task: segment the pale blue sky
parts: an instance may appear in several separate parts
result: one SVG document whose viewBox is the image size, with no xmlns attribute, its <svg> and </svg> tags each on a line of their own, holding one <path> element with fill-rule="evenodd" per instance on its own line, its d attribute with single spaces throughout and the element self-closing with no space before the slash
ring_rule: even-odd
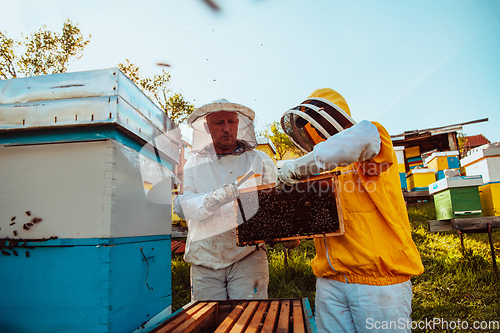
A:
<svg viewBox="0 0 500 333">
<path fill-rule="evenodd" d="M 215 13 L 201 0 L 136 1 L 0 0 L 0 8 L 4 9 L 0 29 L 13 39 L 37 30 L 43 24 L 57 32 L 67 18 L 78 24 L 84 34 L 93 36 L 81 59 L 70 64 L 70 71 L 90 70 L 113 67 L 127 59 L 139 66 L 144 75 L 152 75 L 162 70 L 156 63 L 163 62 L 171 64 L 172 90 L 180 92 L 197 106 L 222 98 L 251 107 L 257 114 L 257 130 L 278 119 L 284 111 L 300 103 L 316 88 L 331 87 L 345 96 L 355 120 L 366 119 L 381 122 L 392 135 L 409 130 L 437 127 L 489 117 L 488 122 L 464 126 L 465 135 L 484 134 L 491 142 L 500 141 L 500 0 L 443 0 L 421 1 L 366 0 L 343 1 L 309 0 L 214 0 L 222 9 Z"/>
</svg>

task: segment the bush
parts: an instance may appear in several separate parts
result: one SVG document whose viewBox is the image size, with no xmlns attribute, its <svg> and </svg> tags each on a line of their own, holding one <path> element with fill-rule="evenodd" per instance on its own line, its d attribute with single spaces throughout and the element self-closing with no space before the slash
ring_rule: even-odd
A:
<svg viewBox="0 0 500 333">
<path fill-rule="evenodd" d="M 191 301 L 190 284 L 190 264 L 184 261 L 182 255 L 177 254 L 173 254 L 172 257 L 172 312 L 176 311 Z"/>
</svg>

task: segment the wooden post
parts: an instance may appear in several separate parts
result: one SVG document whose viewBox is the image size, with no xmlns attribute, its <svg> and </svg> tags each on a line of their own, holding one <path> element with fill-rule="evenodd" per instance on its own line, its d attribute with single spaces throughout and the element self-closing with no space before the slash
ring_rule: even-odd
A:
<svg viewBox="0 0 500 333">
<path fill-rule="evenodd" d="M 487 222 L 488 231 L 488 235 L 490 246 L 491 253 L 492 257 L 492 262 L 495 273 L 498 274 L 497 266 L 496 261 L 495 251 L 493 242 L 492 235 L 491 225 L 488 223 Z"/>
<path fill-rule="evenodd" d="M 463 254 L 465 250 L 464 246 L 463 235 L 461 231 L 458 231 L 459 237 L 460 237 L 461 245 L 462 252 Z"/>
</svg>

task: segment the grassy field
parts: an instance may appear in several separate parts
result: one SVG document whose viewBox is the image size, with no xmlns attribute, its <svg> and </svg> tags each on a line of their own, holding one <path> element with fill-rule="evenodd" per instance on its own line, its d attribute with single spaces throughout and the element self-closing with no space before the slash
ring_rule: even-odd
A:
<svg viewBox="0 0 500 333">
<path fill-rule="evenodd" d="M 413 238 L 420 252 L 425 269 L 424 274 L 412 278 L 414 296 L 412 304 L 412 320 L 416 322 L 438 320 L 468 322 L 470 332 L 474 322 L 500 321 L 500 277 L 494 274 L 487 234 L 468 234 L 464 236 L 465 251 L 461 250 L 460 240 L 456 231 L 432 233 L 427 230 L 427 221 L 435 218 L 434 204 L 411 205 L 408 209 Z M 311 270 L 310 263 L 315 254 L 313 241 L 302 241 L 299 247 L 287 253 L 285 264 L 285 253 L 281 244 L 268 248 L 270 282 L 269 289 L 269 298 L 307 298 L 314 309 L 316 279 Z M 174 311 L 190 301 L 189 286 L 189 264 L 185 263 L 179 255 L 172 259 L 173 305 Z M 496 229 L 493 235 L 496 248 L 497 261 L 500 265 L 500 230 Z M 417 327 L 413 332 L 426 332 L 425 328 L 421 329 Z"/>
</svg>

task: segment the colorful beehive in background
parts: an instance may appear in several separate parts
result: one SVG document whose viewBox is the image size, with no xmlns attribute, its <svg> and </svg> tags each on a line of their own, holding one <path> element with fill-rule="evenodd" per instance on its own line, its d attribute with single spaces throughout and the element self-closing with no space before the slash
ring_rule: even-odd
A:
<svg viewBox="0 0 500 333">
<path fill-rule="evenodd" d="M 484 184 L 500 182 L 500 144 L 496 143 L 497 144 L 490 144 L 478 147 L 470 151 L 467 156 L 460 161 L 460 165 L 465 168 L 466 176 L 477 175 L 481 175 L 483 178 Z"/>
<path fill-rule="evenodd" d="M 407 182 L 409 191 L 427 191 L 429 184 L 436 182 L 435 175 L 435 170 L 426 168 L 414 168 L 407 173 Z"/>
<path fill-rule="evenodd" d="M 272 141 L 268 138 L 267 137 L 259 136 L 257 139 L 258 146 L 257 146 L 256 150 L 259 150 L 267 154 L 273 161 L 275 165 L 277 164 L 276 157 L 276 148 Z"/>
<path fill-rule="evenodd" d="M 398 165 L 398 170 L 400 178 L 401 186 L 402 190 L 407 190 L 406 173 L 405 161 L 405 157 L 404 153 L 405 147 L 401 146 L 395 146 L 394 149 L 396 153 Z"/>
<path fill-rule="evenodd" d="M 445 178 L 444 170 L 449 169 L 459 169 L 460 165 L 458 155 L 459 157 L 459 151 L 446 151 L 444 152 L 433 152 L 430 156 L 425 159 L 424 164 L 426 167 L 431 168 L 436 170 L 436 179 L 439 180 Z"/>
<path fill-rule="evenodd" d="M 405 153 L 407 164 L 408 162 L 409 169 L 413 169 L 417 167 L 423 167 L 423 161 L 421 157 L 420 147 L 419 146 L 416 146 L 412 147 L 408 147 L 405 149 Z"/>
<path fill-rule="evenodd" d="M 479 187 L 479 191 L 481 203 L 481 205 L 483 212 L 483 216 L 500 216 L 500 183 L 491 183 Z"/>
<path fill-rule="evenodd" d="M 483 217 L 481 203 L 478 187 L 483 184 L 482 176 L 460 176 L 458 177 L 446 177 L 429 185 L 429 193 L 433 195 L 435 206 L 437 220 L 444 220 L 456 218 L 471 217 Z"/>
<path fill-rule="evenodd" d="M 179 157 L 180 134 L 178 128 L 117 68 L 85 72 L 58 74 L 0 81 L 0 222 L 0 245 L 2 252 L 0 263 L 0 300 L 0 328 L 10 332 L 131 332 L 155 315 L 171 312 L 172 297 L 171 278 L 171 171 Z"/>
</svg>

